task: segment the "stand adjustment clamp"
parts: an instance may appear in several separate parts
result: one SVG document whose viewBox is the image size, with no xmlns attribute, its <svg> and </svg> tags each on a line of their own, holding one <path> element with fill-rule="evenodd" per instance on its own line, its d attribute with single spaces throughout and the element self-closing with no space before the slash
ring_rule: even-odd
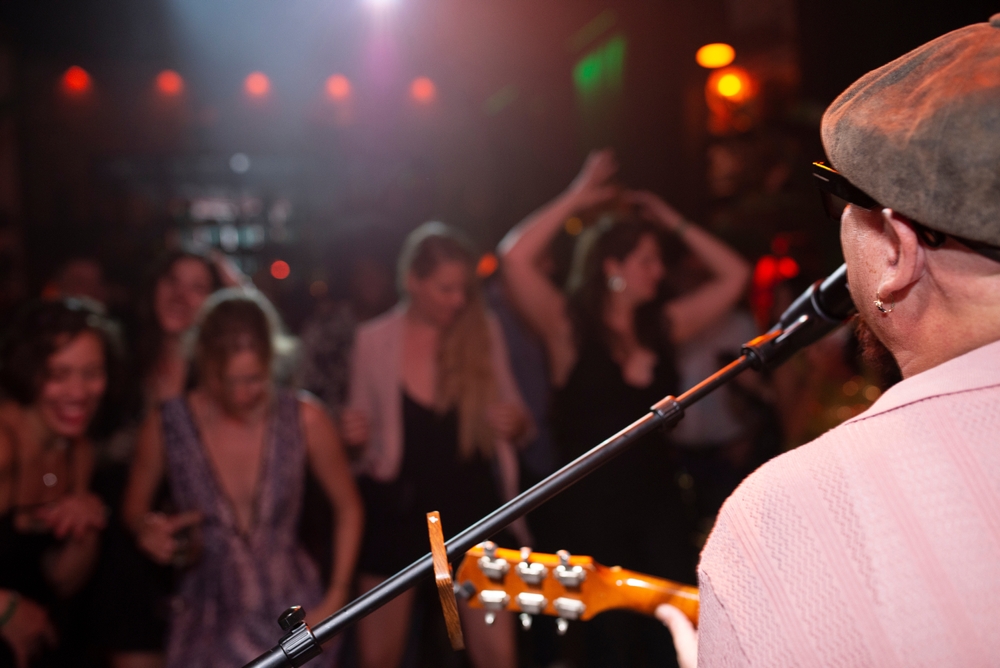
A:
<svg viewBox="0 0 1000 668">
<path fill-rule="evenodd" d="M 684 408 L 674 396 L 668 396 L 655 404 L 650 409 L 668 429 L 676 425 L 684 415 Z"/>
<path fill-rule="evenodd" d="M 321 653 L 322 649 L 305 622 L 305 610 L 300 606 L 292 606 L 283 612 L 278 620 L 280 627 L 287 632 L 278 643 L 287 657 L 288 664 L 295 667 L 301 666 Z"/>
</svg>

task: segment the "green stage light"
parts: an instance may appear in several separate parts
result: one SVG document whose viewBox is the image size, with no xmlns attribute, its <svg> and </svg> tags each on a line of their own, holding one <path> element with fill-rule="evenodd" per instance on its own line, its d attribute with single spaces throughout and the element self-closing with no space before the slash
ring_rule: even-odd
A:
<svg viewBox="0 0 1000 668">
<path fill-rule="evenodd" d="M 573 80 L 579 94 L 590 96 L 597 93 L 614 91 L 620 88 L 623 76 L 626 47 L 626 41 L 623 35 L 616 35 L 600 46 L 584 55 L 575 65 L 573 71 Z"/>
</svg>

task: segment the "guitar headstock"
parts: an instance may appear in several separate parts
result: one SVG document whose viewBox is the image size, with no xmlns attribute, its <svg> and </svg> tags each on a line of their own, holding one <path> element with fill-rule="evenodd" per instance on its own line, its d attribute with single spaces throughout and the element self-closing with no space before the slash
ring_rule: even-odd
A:
<svg viewBox="0 0 1000 668">
<path fill-rule="evenodd" d="M 588 556 L 574 556 L 565 551 L 554 554 L 536 553 L 525 547 L 519 551 L 501 548 L 488 541 L 468 551 L 456 574 L 455 580 L 458 593 L 467 597 L 470 607 L 485 609 L 488 624 L 501 609 L 518 612 L 525 628 L 530 628 L 532 615 L 543 614 L 558 617 L 557 626 L 560 633 L 564 633 L 570 620 L 588 620 L 607 609 L 624 608 L 651 615 L 659 603 L 669 603 L 681 609 L 693 622 L 697 623 L 698 593 L 696 588 L 614 567 L 603 566 Z"/>
</svg>

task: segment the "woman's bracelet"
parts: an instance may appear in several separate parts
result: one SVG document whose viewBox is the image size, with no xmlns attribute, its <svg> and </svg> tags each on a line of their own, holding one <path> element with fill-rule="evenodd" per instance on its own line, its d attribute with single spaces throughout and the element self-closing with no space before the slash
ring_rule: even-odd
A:
<svg viewBox="0 0 1000 668">
<path fill-rule="evenodd" d="M 12 619 L 16 612 L 20 599 L 20 594 L 14 590 L 10 595 L 6 609 L 0 617 L 0 630 Z"/>
</svg>

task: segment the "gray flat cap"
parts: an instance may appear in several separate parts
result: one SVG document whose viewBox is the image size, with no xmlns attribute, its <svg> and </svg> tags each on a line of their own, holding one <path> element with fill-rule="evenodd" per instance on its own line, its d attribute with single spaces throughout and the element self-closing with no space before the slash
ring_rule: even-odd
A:
<svg viewBox="0 0 1000 668">
<path fill-rule="evenodd" d="M 922 224 L 945 233 L 993 245 L 1000 245 L 1000 13 L 987 23 L 975 24 L 950 32 L 865 75 L 840 95 L 825 112 L 820 132 L 829 160 L 849 181 L 881 203 Z"/>
</svg>

